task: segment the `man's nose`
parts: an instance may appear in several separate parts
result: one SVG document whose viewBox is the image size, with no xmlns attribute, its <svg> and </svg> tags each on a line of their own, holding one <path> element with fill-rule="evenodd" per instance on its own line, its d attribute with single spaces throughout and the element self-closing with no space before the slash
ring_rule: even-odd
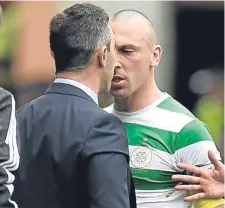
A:
<svg viewBox="0 0 225 208">
<path fill-rule="evenodd" d="M 114 68 L 115 70 L 121 68 L 121 62 L 118 52 L 115 52 L 115 57 Z"/>
</svg>

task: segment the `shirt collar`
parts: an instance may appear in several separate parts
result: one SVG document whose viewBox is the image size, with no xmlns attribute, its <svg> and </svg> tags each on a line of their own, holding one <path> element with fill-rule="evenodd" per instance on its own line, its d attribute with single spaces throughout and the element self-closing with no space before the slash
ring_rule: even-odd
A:
<svg viewBox="0 0 225 208">
<path fill-rule="evenodd" d="M 69 79 L 61 78 L 56 78 L 54 81 L 54 83 L 62 83 L 72 85 L 80 89 L 90 96 L 95 102 L 98 106 L 98 96 L 93 90 L 81 83 L 80 82 Z"/>
</svg>

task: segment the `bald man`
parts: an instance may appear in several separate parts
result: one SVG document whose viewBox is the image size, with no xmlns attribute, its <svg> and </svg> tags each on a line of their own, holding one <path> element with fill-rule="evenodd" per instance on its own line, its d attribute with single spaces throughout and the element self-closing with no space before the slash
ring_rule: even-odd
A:
<svg viewBox="0 0 225 208">
<path fill-rule="evenodd" d="M 0 87 L 0 207 L 11 208 L 18 208 L 17 204 L 11 200 L 11 196 L 14 190 L 14 186 L 13 184 L 15 177 L 13 174 L 16 169 L 17 171 L 19 164 L 19 158 L 17 142 L 17 125 L 15 113 L 15 102 L 14 98 L 12 94 L 6 90 Z M 0 25 L 2 20 L 1 11 L 1 5 L 0 8 Z"/>
<path fill-rule="evenodd" d="M 185 172 L 176 165 L 180 162 L 207 168 L 210 164 L 207 154 L 209 149 L 213 150 L 219 159 L 220 157 L 212 138 L 204 124 L 200 121 L 187 109 L 178 102 L 168 93 L 160 91 L 155 81 L 155 70 L 160 61 L 162 51 L 161 47 L 157 42 L 156 34 L 150 20 L 138 11 L 130 10 L 124 10 L 115 14 L 111 19 L 111 24 L 115 38 L 116 46 L 116 57 L 114 75 L 112 82 L 111 92 L 114 97 L 114 104 L 108 106 L 105 110 L 117 116 L 124 124 L 128 135 L 130 158 L 130 163 L 136 188 L 137 204 L 138 208 L 145 208 L 149 207 L 154 208 L 187 208 L 191 203 L 183 201 L 187 193 L 184 191 L 175 191 L 176 182 L 172 180 L 172 174 L 185 174 Z"/>
</svg>

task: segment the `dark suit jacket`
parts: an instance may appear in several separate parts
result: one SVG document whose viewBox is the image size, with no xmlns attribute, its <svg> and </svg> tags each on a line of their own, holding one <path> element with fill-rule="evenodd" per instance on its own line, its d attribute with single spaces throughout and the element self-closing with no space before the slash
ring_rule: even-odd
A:
<svg viewBox="0 0 225 208">
<path fill-rule="evenodd" d="M 18 168 L 19 164 L 19 158 L 17 141 L 18 132 L 16 127 L 15 102 L 14 98 L 11 93 L 7 91 L 0 87 L 0 208 L 12 208 L 16 207 L 16 204 L 10 200 L 13 189 L 14 175 L 14 171 Z"/>
<path fill-rule="evenodd" d="M 50 87 L 42 96 L 30 102 L 20 109 L 18 113 L 21 141 L 21 162 L 17 177 L 15 191 L 15 198 L 20 208 L 121 208 L 136 207 L 136 201 L 133 201 L 135 197 L 133 183 L 130 185 L 130 174 L 127 137 L 122 122 L 112 115 L 107 113 L 102 109 L 85 93 L 81 90 L 71 85 L 57 83 L 53 83 Z M 132 206 L 130 205 L 129 192 L 131 196 Z"/>
</svg>

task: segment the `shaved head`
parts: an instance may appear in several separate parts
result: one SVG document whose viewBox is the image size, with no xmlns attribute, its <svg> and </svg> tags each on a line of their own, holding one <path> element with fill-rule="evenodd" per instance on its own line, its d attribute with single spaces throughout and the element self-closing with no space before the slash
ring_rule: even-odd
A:
<svg viewBox="0 0 225 208">
<path fill-rule="evenodd" d="M 128 9 L 130 10 L 122 10 L 114 14 L 112 18 L 111 17 L 111 21 L 123 21 L 128 24 L 131 23 L 135 26 L 140 25 L 148 29 L 149 34 L 148 35 L 148 39 L 152 45 L 157 43 L 157 39 L 155 31 L 152 23 L 150 19 L 149 21 L 149 18 L 140 12 L 139 11 Z"/>
<path fill-rule="evenodd" d="M 112 80 L 112 84 L 111 93 L 115 98 L 115 105 L 117 102 L 118 106 L 114 106 L 122 111 L 127 110 L 130 108 L 130 104 L 134 106 L 131 110 L 137 111 L 135 106 L 136 101 L 139 103 L 149 99 L 144 96 L 146 95 L 151 95 L 150 90 L 151 92 L 154 85 L 154 70 L 158 65 L 160 60 L 161 54 L 161 46 L 157 44 L 156 39 L 156 35 L 152 23 L 146 16 L 139 12 L 134 10 L 124 10 L 116 13 L 110 20 L 110 24 L 112 28 L 114 34 L 115 40 L 115 45 L 116 57 L 114 65 L 114 75 L 115 79 Z M 133 99 L 135 100 L 135 104 L 131 104 Z M 141 102 L 139 98 L 143 99 Z"/>
</svg>

